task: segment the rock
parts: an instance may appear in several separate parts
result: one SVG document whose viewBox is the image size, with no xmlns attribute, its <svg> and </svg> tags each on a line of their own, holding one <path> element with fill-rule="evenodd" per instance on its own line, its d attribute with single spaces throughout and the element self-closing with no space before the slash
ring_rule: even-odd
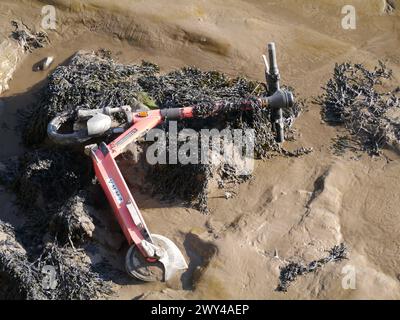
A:
<svg viewBox="0 0 400 320">
<path fill-rule="evenodd" d="M 54 57 L 52 56 L 48 56 L 50 57 L 47 57 L 34 64 L 32 70 L 36 72 L 37 71 L 43 71 L 48 69 L 54 61 Z"/>
<path fill-rule="evenodd" d="M 7 39 L 3 41 L 0 36 L 0 94 L 9 89 L 8 83 L 12 77 L 16 69 L 17 65 L 21 58 L 23 54 L 23 50 L 15 43 L 11 42 Z"/>
<path fill-rule="evenodd" d="M 85 199 L 77 195 L 70 198 L 60 211 L 56 214 L 55 214 L 50 222 L 50 229 L 53 234 L 56 234 L 61 241 L 67 241 L 67 239 L 71 239 L 73 241 L 82 242 L 86 239 L 92 238 L 95 227 L 92 219 L 89 213 L 93 209 L 85 203 Z"/>
<path fill-rule="evenodd" d="M 225 192 L 225 196 L 224 194 L 225 198 L 225 199 L 229 199 L 233 198 L 233 194 L 230 192 Z"/>
</svg>

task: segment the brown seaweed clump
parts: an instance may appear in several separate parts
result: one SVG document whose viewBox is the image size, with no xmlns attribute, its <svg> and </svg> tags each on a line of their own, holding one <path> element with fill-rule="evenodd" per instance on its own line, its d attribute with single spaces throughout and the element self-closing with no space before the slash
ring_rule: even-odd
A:
<svg viewBox="0 0 400 320">
<path fill-rule="evenodd" d="M 55 300 L 67 300 L 104 298 L 113 293 L 112 292 L 110 283 L 101 278 L 100 274 L 94 270 L 89 258 L 83 249 L 76 249 L 69 246 L 61 246 L 55 242 L 51 242 L 47 243 L 39 256 L 33 256 L 28 253 L 20 243 L 18 239 L 17 233 L 12 226 L 0 220 L 0 299 Z"/>
<path fill-rule="evenodd" d="M 381 148 L 387 146 L 391 146 L 399 149 L 400 133 L 400 87 L 385 90 L 385 81 L 392 79 L 392 72 L 383 62 L 379 61 L 379 65 L 370 70 L 361 64 L 342 63 L 335 66 L 332 78 L 327 83 L 324 88 L 324 92 L 318 99 L 318 103 L 322 104 L 322 114 L 325 121 L 334 125 L 341 125 L 348 129 L 355 139 L 351 147 L 366 151 L 372 154 L 379 154 Z M 340 141 L 341 146 L 344 147 L 343 136 Z"/>
</svg>

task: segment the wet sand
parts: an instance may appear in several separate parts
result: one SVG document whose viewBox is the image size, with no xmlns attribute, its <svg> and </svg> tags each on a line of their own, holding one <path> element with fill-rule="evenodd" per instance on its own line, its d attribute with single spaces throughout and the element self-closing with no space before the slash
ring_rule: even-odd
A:
<svg viewBox="0 0 400 320">
<path fill-rule="evenodd" d="M 171 283 L 141 284 L 127 281 L 115 285 L 117 298 L 130 299 L 140 296 L 144 298 L 275 299 L 325 299 L 400 298 L 400 263 L 398 258 L 400 249 L 399 183 L 400 157 L 395 152 L 385 151 L 385 157 L 373 158 L 364 154 L 357 161 L 351 152 L 341 156 L 333 155 L 331 148 L 333 138 L 344 131 L 321 122 L 320 107 L 309 102 L 308 109 L 295 123 L 298 139 L 285 145 L 289 149 L 301 146 L 313 147 L 314 153 L 297 159 L 277 158 L 257 162 L 253 180 L 239 186 L 237 197 L 227 200 L 221 197 L 221 191 L 213 190 L 210 199 L 211 214 L 207 215 L 179 206 L 161 203 L 147 195 L 139 194 L 135 196 L 151 231 L 169 237 L 181 248 L 188 260 L 190 268 L 187 274 Z M 166 7 L 162 1 L 120 1 L 112 5 L 107 1 L 87 1 L 85 5 L 77 5 L 75 1 L 50 1 L 58 6 L 59 24 L 57 31 L 50 33 L 52 44 L 25 57 L 10 83 L 10 89 L 0 97 L 6 103 L 0 120 L 9 126 L 0 128 L 0 161 L 23 152 L 18 136 L 13 129 L 16 124 L 16 110 L 35 102 L 35 93 L 43 85 L 48 73 L 80 49 L 109 48 L 121 62 L 137 63 L 144 59 L 158 63 L 164 72 L 189 64 L 205 69 L 216 69 L 232 75 L 243 75 L 263 81 L 262 54 L 267 41 L 276 41 L 282 81 L 294 87 L 301 97 L 310 98 L 321 93 L 320 87 L 329 79 L 335 62 L 349 61 L 375 65 L 378 59 L 385 59 L 394 72 L 393 83 L 399 84 L 400 70 L 400 21 L 397 10 L 391 15 L 384 13 L 385 1 L 212 1 L 177 1 Z M 290 260 L 309 261 L 323 257 L 332 246 L 344 241 L 350 249 L 349 259 L 339 263 L 329 264 L 317 272 L 301 277 L 290 286 L 287 293 L 276 292 L 280 268 Z M 24 22 L 38 23 L 41 5 L 36 1 L 22 1 L 18 3 L 6 0 L 0 4 L 1 20 L 24 17 Z M 358 11 L 357 30 L 344 31 L 340 26 L 340 8 L 349 2 L 354 4 Z M 357 274 L 356 290 L 342 289 L 342 269 L 347 265 L 354 266 Z M 18 224 L 8 196 L 2 193 L 0 218 Z M 46 55 L 55 55 L 56 61 L 47 72 L 33 73 L 31 66 Z M 124 254 L 123 250 L 115 253 L 117 264 L 122 262 Z M 129 168 L 123 173 L 129 175 Z"/>
</svg>

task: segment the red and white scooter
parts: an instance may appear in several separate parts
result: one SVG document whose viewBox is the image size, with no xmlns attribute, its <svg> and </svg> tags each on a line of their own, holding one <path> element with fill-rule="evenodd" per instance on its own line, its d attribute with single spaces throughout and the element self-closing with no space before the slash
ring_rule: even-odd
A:
<svg viewBox="0 0 400 320">
<path fill-rule="evenodd" d="M 79 121 L 85 121 L 85 127 L 70 133 L 60 133 L 59 130 L 69 117 L 66 113 L 56 116 L 48 125 L 48 136 L 56 143 L 65 145 L 78 143 L 82 144 L 94 137 L 98 137 L 107 133 L 121 134 L 108 145 L 103 142 L 98 145 L 90 145 L 86 146 L 93 161 L 96 176 L 113 210 L 121 228 L 130 246 L 126 256 L 126 269 L 128 273 L 138 279 L 145 281 L 152 281 L 159 280 L 153 268 L 161 263 L 164 268 L 164 280 L 168 280 L 179 270 L 187 269 L 187 264 L 183 255 L 176 245 L 166 237 L 150 233 L 130 191 L 114 159 L 123 152 L 127 146 L 146 134 L 151 129 L 168 120 L 178 120 L 196 117 L 195 106 L 188 107 L 142 111 L 144 106 L 138 102 L 133 106 L 125 106 L 113 108 L 78 110 L 77 117 Z M 294 102 L 293 96 L 290 91 L 280 89 L 279 82 L 279 71 L 277 67 L 274 43 L 268 43 L 269 65 L 264 55 L 267 83 L 269 96 L 237 101 L 237 107 L 245 111 L 255 107 L 272 108 L 274 131 L 275 129 L 277 142 L 283 142 L 284 136 L 282 109 L 291 108 Z M 112 128 L 111 114 L 121 112 L 125 114 L 126 122 L 123 127 Z M 224 109 L 225 102 L 216 102 L 214 108 L 215 114 Z"/>
</svg>

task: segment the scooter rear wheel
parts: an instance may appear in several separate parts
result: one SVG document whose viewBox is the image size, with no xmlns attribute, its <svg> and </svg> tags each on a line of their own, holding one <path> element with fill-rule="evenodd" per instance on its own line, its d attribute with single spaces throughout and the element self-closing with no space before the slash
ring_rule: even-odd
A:
<svg viewBox="0 0 400 320">
<path fill-rule="evenodd" d="M 161 262 L 157 261 L 153 262 L 149 262 L 142 254 L 134 244 L 129 249 L 126 255 L 125 262 L 125 267 L 128 274 L 133 277 L 137 279 L 142 281 L 149 282 L 162 281 L 164 277 L 164 268 Z"/>
</svg>

